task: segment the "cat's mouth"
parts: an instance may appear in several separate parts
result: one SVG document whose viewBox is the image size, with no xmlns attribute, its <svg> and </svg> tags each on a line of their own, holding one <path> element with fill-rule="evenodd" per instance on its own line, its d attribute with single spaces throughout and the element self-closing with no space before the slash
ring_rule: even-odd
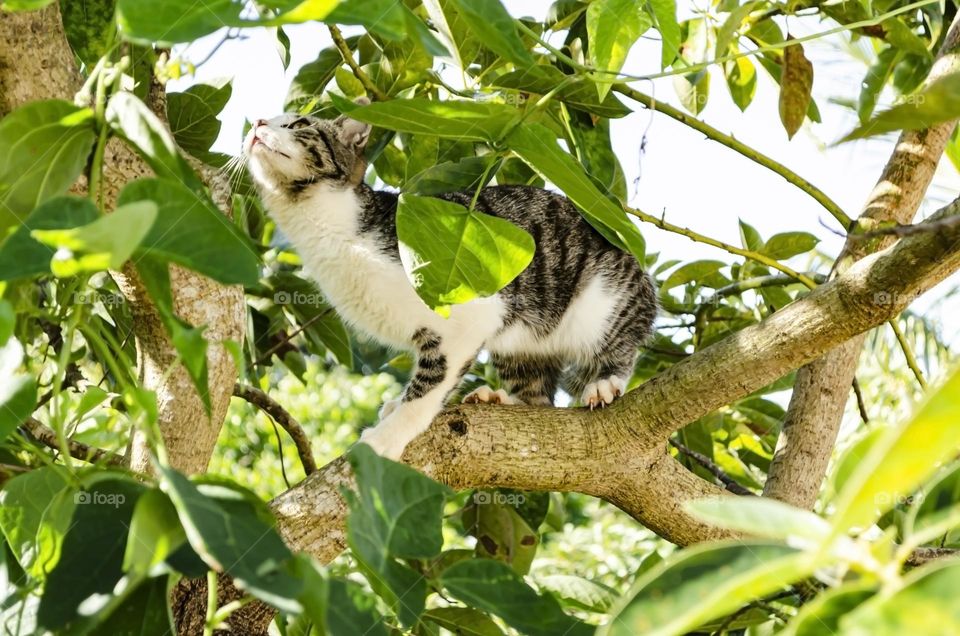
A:
<svg viewBox="0 0 960 636">
<path fill-rule="evenodd" d="M 289 159 L 292 158 L 287 154 L 282 152 L 272 147 L 259 137 L 254 135 L 251 145 L 251 153 L 256 147 L 261 146 L 267 150 Z"/>
</svg>

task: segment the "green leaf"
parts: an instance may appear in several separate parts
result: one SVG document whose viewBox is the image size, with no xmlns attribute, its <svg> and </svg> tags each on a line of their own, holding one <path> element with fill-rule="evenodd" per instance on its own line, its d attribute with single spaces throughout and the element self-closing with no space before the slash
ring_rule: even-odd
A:
<svg viewBox="0 0 960 636">
<path fill-rule="evenodd" d="M 16 315 L 12 304 L 5 300 L 0 299 L 0 348 L 4 347 L 13 334 L 16 326 Z"/>
<path fill-rule="evenodd" d="M 955 456 L 956 440 L 960 438 L 960 420 L 955 416 L 960 402 L 960 373 L 956 373 L 927 399 L 911 420 L 904 424 L 887 430 L 870 448 L 869 452 L 853 473 L 838 496 L 831 522 L 833 529 L 832 538 L 839 537 L 854 527 L 865 528 L 899 500 L 907 496 L 936 470 L 939 465 Z"/>
<path fill-rule="evenodd" d="M 131 93 L 119 92 L 111 97 L 107 105 L 106 114 L 107 121 L 117 134 L 127 140 L 141 155 L 159 177 L 181 182 L 196 192 L 203 192 L 203 185 L 185 160 L 180 156 L 173 138 L 160 120 L 144 103 Z"/>
<path fill-rule="evenodd" d="M 132 518 L 123 561 L 124 572 L 133 572 L 140 575 L 146 575 L 152 568 L 165 560 L 187 540 L 175 508 L 170 499 L 158 490 L 150 490 L 140 497 L 135 507 Z"/>
<path fill-rule="evenodd" d="M 571 155 L 565 152 L 557 145 L 555 137 L 547 128 L 539 124 L 530 124 L 517 127 L 509 136 L 507 140 L 509 147 L 537 172 L 560 188 L 564 193 L 579 209 L 584 218 L 611 243 L 629 251 L 642 262 L 645 252 L 645 245 L 642 234 L 627 216 L 623 208 L 606 197 L 589 178 Z"/>
<path fill-rule="evenodd" d="M 716 274 L 721 269 L 728 265 L 722 261 L 710 260 L 701 260 L 688 263 L 678 268 L 671 273 L 660 287 L 660 291 L 667 291 L 681 285 L 687 284 L 691 282 L 695 282 L 702 284 Z"/>
<path fill-rule="evenodd" d="M 79 2 L 68 0 L 60 0 L 60 11 L 65 34 L 72 49 L 88 69 L 92 69 L 106 52 L 113 37 L 115 0 L 86 0 Z"/>
<path fill-rule="evenodd" d="M 577 109 L 607 118 L 620 118 L 632 112 L 613 95 L 608 94 L 602 99 L 598 98 L 596 87 L 597 85 L 585 78 L 574 75 L 567 75 L 555 67 L 544 65 L 536 65 L 504 74 L 493 80 L 493 85 L 539 95 L 544 95 L 560 87 L 556 94 L 556 98 Z"/>
<path fill-rule="evenodd" d="M 217 116 L 225 106 L 232 93 L 231 82 L 224 82 L 221 86 L 197 84 L 182 92 L 172 92 L 167 94 L 167 112 L 169 126 L 178 146 L 198 158 L 203 159 L 219 135 L 221 125 Z"/>
<path fill-rule="evenodd" d="M 37 402 L 37 385 L 36 380 L 33 376 L 25 374 L 12 374 L 13 370 L 6 368 L 5 364 L 0 360 L 0 371 L 4 371 L 4 380 L 0 385 L 0 440 L 4 440 L 21 424 L 29 417 L 36 408 Z M 6 348 L 10 348 L 15 343 L 19 349 L 19 344 L 12 340 L 7 343 Z M 0 358 L 4 356 L 3 349 L 0 349 Z"/>
<path fill-rule="evenodd" d="M 739 224 L 741 243 L 744 249 L 752 251 L 759 252 L 763 250 L 765 243 L 757 230 L 752 226 L 740 219 Z"/>
<path fill-rule="evenodd" d="M 791 44 L 783 49 L 783 71 L 780 81 L 781 87 L 779 105 L 780 118 L 790 140 L 801 126 L 808 110 L 811 99 L 813 80 L 813 66 L 806 57 L 801 44 Z M 792 39 L 789 35 L 787 41 Z"/>
<path fill-rule="evenodd" d="M 394 0 L 345 0 L 334 9 L 327 18 L 330 23 L 338 24 L 359 25 L 365 27 L 368 32 L 372 32 L 391 40 L 401 40 L 407 37 L 407 18 L 404 5 Z"/>
<path fill-rule="evenodd" d="M 455 6 L 458 12 L 482 44 L 501 57 L 519 66 L 530 65 L 533 61 L 517 31 L 514 21 L 499 0 L 449 0 Z"/>
<path fill-rule="evenodd" d="M 953 560 L 940 563 L 933 563 L 910 573 L 905 579 L 902 586 L 893 586 L 864 603 L 840 619 L 840 632 L 845 636 L 901 636 L 905 634 L 945 635 L 960 633 L 960 605 L 954 602 L 955 597 L 953 593 L 960 585 L 960 565 Z"/>
<path fill-rule="evenodd" d="M 389 632 L 378 612 L 376 600 L 357 583 L 332 579 L 329 583 L 328 604 L 326 618 L 327 636 L 355 636 L 360 633 L 366 636 L 388 636 Z"/>
<path fill-rule="evenodd" d="M 464 508 L 461 515 L 463 525 L 466 532 L 477 539 L 475 550 L 477 557 L 494 559 L 510 565 L 519 575 L 526 575 L 529 571 L 540 542 L 539 535 L 520 515 L 514 507 L 500 502 L 486 501 L 478 495 L 471 504 Z"/>
<path fill-rule="evenodd" d="M 306 327 L 303 332 L 319 354 L 325 349 L 334 355 L 339 363 L 352 368 L 353 358 L 350 343 L 350 335 L 332 307 L 325 301 L 321 292 L 313 283 L 289 272 L 279 271 L 269 279 L 274 292 L 273 297 L 274 303 L 288 308 L 296 317 L 299 324 Z"/>
<path fill-rule="evenodd" d="M 117 0 L 116 20 L 121 33 L 126 39 L 143 44 L 158 44 L 163 46 L 192 41 L 225 27 L 242 27 L 275 26 L 325 19 L 338 4 L 338 0 L 305 0 L 301 2 L 286 0 L 264 2 L 265 6 L 283 11 L 275 18 L 249 19 L 242 18 L 246 4 L 230 0 L 208 0 L 202 3 L 197 3 L 190 0 L 165 0 L 162 4 L 148 0 Z"/>
<path fill-rule="evenodd" d="M 56 630 L 76 621 L 83 622 L 86 618 L 108 604 L 117 584 L 123 576 L 122 563 L 129 525 L 136 501 L 145 488 L 131 478 L 108 473 L 99 475 L 74 497 L 76 505 L 69 531 L 64 537 L 60 559 L 48 575 L 38 611 L 38 621 L 45 627 Z"/>
<path fill-rule="evenodd" d="M 225 284 L 255 285 L 259 278 L 259 256 L 248 238 L 205 196 L 191 190 L 174 179 L 138 179 L 127 185 L 120 194 L 118 204 L 124 205 L 139 201 L 150 201 L 156 204 L 158 211 L 156 221 L 138 249 L 139 254 L 177 263 L 206 275 Z"/>
<path fill-rule="evenodd" d="M 496 167 L 491 168 L 491 162 L 496 158 L 491 156 L 476 156 L 464 158 L 455 162 L 450 161 L 436 164 L 417 174 L 405 184 L 404 193 L 429 196 L 442 193 L 463 190 L 475 190 L 486 174 L 489 180 L 496 172 Z"/>
<path fill-rule="evenodd" d="M 577 621 L 563 613 L 557 601 L 551 595 L 539 595 L 531 588 L 508 566 L 498 561 L 486 559 L 472 559 L 458 562 L 445 570 L 438 581 L 454 597 L 473 607 L 498 616 L 508 624 L 527 636 L 555 636 L 560 633 L 569 636 L 585 636 L 593 633 L 593 627 Z"/>
<path fill-rule="evenodd" d="M 144 636 L 148 634 L 175 634 L 169 609 L 168 576 L 162 576 L 142 582 L 117 606 L 111 609 L 106 617 L 95 623 L 95 634 L 109 634 L 113 636 Z"/>
<path fill-rule="evenodd" d="M 491 296 L 515 279 L 531 262 L 536 246 L 528 233 L 506 220 L 473 210 L 456 203 L 439 199 L 402 194 L 399 201 L 396 222 L 403 266 L 421 298 L 432 308 L 464 303 L 479 297 Z"/>
<path fill-rule="evenodd" d="M 775 500 L 758 497 L 725 497 L 716 499 L 705 499 L 688 502 L 685 506 L 688 511 L 698 518 L 717 527 L 731 529 L 755 537 L 786 540 L 792 538 L 800 538 L 812 544 L 820 542 L 829 532 L 830 528 L 828 523 L 814 514 Z"/>
<path fill-rule="evenodd" d="M 760 251 L 764 254 L 772 258 L 779 260 L 790 258 L 794 256 L 808 252 L 814 249 L 819 242 L 818 238 L 811 234 L 806 232 L 786 232 L 771 236 Z"/>
<path fill-rule="evenodd" d="M 70 527 L 74 511 L 74 495 L 76 488 L 71 482 L 68 473 L 60 466 L 53 465 L 30 471 L 7 481 L 0 492 L 0 527 L 13 554 L 23 569 L 34 578 L 41 578 L 54 567 L 60 558 L 63 538 Z"/>
<path fill-rule="evenodd" d="M 732 9 L 724 22 L 717 31 L 716 35 L 715 52 L 715 57 L 720 58 L 727 54 L 731 48 L 737 50 L 735 36 L 740 33 L 744 21 L 755 8 L 762 3 L 755 1 L 750 1 L 743 4 Z"/>
<path fill-rule="evenodd" d="M 783 631 L 779 632 L 780 636 L 820 636 L 824 634 L 841 634 L 839 624 L 841 619 L 874 594 L 875 585 L 869 582 L 854 583 L 845 584 L 839 587 L 826 590 L 804 605 Z"/>
<path fill-rule="evenodd" d="M 879 53 L 875 62 L 868 70 L 861 84 L 861 91 L 859 96 L 857 112 L 861 124 L 865 124 L 873 113 L 878 98 L 893 72 L 895 66 L 902 56 L 902 52 L 893 46 L 886 48 Z"/>
<path fill-rule="evenodd" d="M 724 63 L 723 67 L 727 85 L 733 101 L 741 111 L 745 111 L 752 101 L 756 91 L 756 69 L 748 57 L 741 57 Z"/>
<path fill-rule="evenodd" d="M 344 62 L 339 49 L 331 47 L 321 51 L 318 55 L 317 59 L 302 66 L 292 81 L 285 100 L 285 110 L 290 111 L 303 112 L 311 110 L 319 100 L 325 88 L 333 78 L 335 72 Z"/>
<path fill-rule="evenodd" d="M 118 270 L 127 261 L 150 230 L 157 216 L 157 206 L 150 201 L 141 201 L 119 206 L 113 213 L 102 216 L 90 224 L 68 229 L 33 230 L 30 235 L 36 240 L 57 250 L 51 263 L 52 272 L 59 277 L 69 277 L 85 271 Z"/>
<path fill-rule="evenodd" d="M 35 230 L 67 229 L 88 224 L 99 218 L 100 214 L 95 205 L 88 198 L 72 197 L 57 197 L 44 203 L 33 211 L 5 242 L 0 243 L 0 280 L 11 280 L 49 273 L 51 260 L 55 252 L 54 248 L 44 245 L 33 238 L 31 234 Z"/>
<path fill-rule="evenodd" d="M 5 236 L 9 227 L 21 224 L 33 210 L 46 200 L 64 193 L 82 172 L 95 140 L 92 110 L 58 100 L 31 101 L 0 119 L 0 237 Z"/>
<path fill-rule="evenodd" d="M 708 69 L 702 69 L 693 73 L 674 76 L 673 80 L 674 88 L 682 105 L 692 114 L 697 115 L 705 108 L 709 98 L 710 76 Z"/>
<path fill-rule="evenodd" d="M 620 72 L 631 48 L 643 32 L 650 28 L 652 20 L 641 8 L 635 0 L 598 0 L 587 6 L 586 25 L 589 43 L 589 61 L 594 68 L 607 71 L 612 74 L 595 74 L 596 87 L 600 100 L 604 99 L 610 90 L 613 76 Z"/>
<path fill-rule="evenodd" d="M 809 575 L 816 566 L 808 555 L 784 545 L 757 541 L 740 540 L 735 542 L 713 543 L 685 549 L 672 556 L 642 576 L 626 596 L 628 600 L 607 624 L 597 631 L 598 636 L 662 636 L 685 633 L 712 619 L 728 614 L 749 602 L 767 595 Z"/>
<path fill-rule="evenodd" d="M 619 201 L 626 201 L 628 197 L 626 180 L 621 163 L 614 152 L 612 146 L 609 120 L 600 117 L 596 122 L 586 121 L 571 122 L 571 127 L 583 167 L 586 172 L 602 191 L 612 193 Z"/>
<path fill-rule="evenodd" d="M 885 20 L 881 23 L 884 33 L 884 40 L 889 43 L 894 47 L 904 52 L 928 58 L 932 57 L 928 48 L 928 40 L 916 33 L 899 18 L 893 17 Z"/>
<path fill-rule="evenodd" d="M 185 477 L 172 469 L 161 467 L 161 488 L 170 498 L 176 508 L 190 545 L 211 569 L 231 575 L 239 588 L 283 611 L 297 613 L 302 609 L 297 599 L 303 585 L 289 573 L 292 555 L 272 525 L 265 522 L 247 496 L 234 490 L 222 487 L 209 494 L 205 494 Z"/>
<path fill-rule="evenodd" d="M 400 132 L 429 135 L 461 141 L 484 141 L 491 142 L 499 140 L 520 115 L 515 108 L 499 104 L 450 100 L 441 102 L 419 98 L 393 100 L 360 106 L 351 101 L 333 94 L 329 96 L 338 110 L 359 121 Z"/>
<path fill-rule="evenodd" d="M 385 600 L 404 625 L 413 625 L 423 610 L 427 591 L 426 583 L 422 576 L 398 562 L 397 558 L 427 559 L 439 554 L 442 544 L 442 508 L 449 489 L 411 468 L 378 456 L 368 445 L 358 444 L 350 452 L 348 457 L 354 470 L 357 491 L 343 491 L 351 511 L 347 523 L 348 544 L 375 592 Z"/>
<path fill-rule="evenodd" d="M 954 73 L 938 79 L 926 86 L 918 93 L 904 97 L 904 102 L 876 115 L 866 123 L 858 127 L 841 139 L 839 143 L 873 136 L 899 130 L 917 130 L 927 128 L 936 124 L 955 119 L 960 113 L 960 73 Z"/>
<path fill-rule="evenodd" d="M 451 607 L 435 608 L 423 614 L 422 619 L 433 623 L 458 636 L 503 636 L 503 632 L 489 616 L 472 608 Z"/>
<path fill-rule="evenodd" d="M 579 576 L 558 574 L 538 577 L 536 581 L 541 590 L 549 592 L 559 600 L 564 606 L 574 610 L 605 614 L 612 608 L 619 596 L 617 591 L 605 585 Z"/>
<path fill-rule="evenodd" d="M 661 68 L 665 69 L 672 64 L 680 52 L 681 32 L 677 17 L 677 11 L 676 0 L 650 0 L 650 4 L 656 23 L 657 28 L 661 36 L 662 45 Z"/>
</svg>

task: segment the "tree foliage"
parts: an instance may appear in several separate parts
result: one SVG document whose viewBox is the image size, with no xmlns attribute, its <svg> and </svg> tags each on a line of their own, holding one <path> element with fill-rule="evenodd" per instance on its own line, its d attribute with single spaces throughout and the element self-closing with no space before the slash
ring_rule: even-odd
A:
<svg viewBox="0 0 960 636">
<path fill-rule="evenodd" d="M 321 435 L 316 420 L 308 428 L 328 458 L 341 451 L 373 413 L 381 391 L 408 377 L 410 360 L 354 337 L 299 269 L 297 256 L 281 241 L 236 160 L 212 150 L 232 87 L 200 84 L 157 101 L 149 94 L 184 65 L 165 48 L 229 29 L 271 28 L 288 57 L 287 25 L 318 21 L 330 25 L 334 43 L 298 71 L 286 99 L 288 109 L 329 118 L 344 114 L 373 125 L 368 180 L 403 190 L 397 222 L 405 269 L 424 302 L 436 310 L 494 294 L 528 266 L 534 239 L 509 223 L 429 195 L 496 184 L 530 184 L 560 189 L 598 232 L 640 259 L 656 277 L 666 319 L 635 368 L 632 387 L 785 307 L 823 281 L 832 264 L 810 233 L 789 231 L 766 237 L 741 220 L 741 246 L 728 246 L 694 231 L 665 227 L 728 252 L 726 260 L 667 261 L 649 248 L 635 220 L 666 224 L 629 205 L 623 167 L 612 149 L 609 123 L 643 104 L 696 127 L 710 96 L 710 73 L 723 75 L 733 104 L 747 111 L 762 80 L 779 85 L 779 115 L 788 138 L 821 114 L 811 92 L 818 73 L 804 51 L 812 39 L 785 32 L 786 24 L 823 21 L 842 41 L 866 40 L 873 59 L 856 94 L 844 95 L 861 122 L 847 140 L 952 121 L 960 114 L 958 74 L 924 83 L 957 9 L 950 3 L 904 1 L 823 3 L 721 0 L 687 18 L 673 0 L 558 0 L 546 17 L 515 19 L 498 0 L 271 0 L 254 3 L 124 0 L 62 1 L 59 14 L 85 83 L 77 98 L 31 100 L 0 118 L 0 568 L 5 583 L 0 617 L 6 634 L 158 633 L 173 628 L 169 593 L 180 581 L 206 577 L 212 597 L 226 574 L 244 597 L 207 610 L 207 633 L 254 600 L 280 612 L 274 628 L 284 634 L 642 634 L 725 633 L 755 627 L 790 634 L 821 633 L 823 624 L 840 634 L 960 633 L 960 616 L 949 596 L 960 576 L 954 560 L 907 570 L 916 549 L 959 547 L 958 376 L 925 397 L 920 389 L 884 404 L 885 390 L 946 369 L 950 352 L 933 326 L 914 314 L 895 321 L 895 337 L 874 333 L 869 355 L 902 363 L 866 366 L 863 387 L 884 421 L 856 431 L 838 455 L 816 513 L 749 496 L 689 503 L 690 515 L 753 538 L 677 550 L 646 543 L 628 572 L 602 580 L 569 561 L 550 574 L 531 573 L 558 548 L 564 528 L 590 528 L 602 515 L 576 495 L 505 490 L 456 492 L 411 468 L 378 457 L 361 444 L 348 453 L 355 482 L 343 492 L 351 511 L 345 535 L 350 557 L 328 566 L 287 546 L 262 496 L 277 494 L 292 452 L 272 451 L 273 436 L 247 407 L 235 406 L 213 463 L 216 474 L 186 476 L 173 468 L 158 421 L 158 396 L 144 384 L 132 310 L 109 272 L 124 269 L 137 275 L 194 389 L 210 410 L 207 324 L 191 324 L 177 314 L 171 264 L 245 290 L 247 338 L 226 344 L 245 382 L 299 401 L 299 416 L 346 423 Z M 794 386 L 791 374 L 677 431 L 675 456 L 697 476 L 757 492 L 769 471 L 785 416 L 783 393 Z M 649 34 L 660 40 L 658 77 L 670 77 L 686 113 L 645 100 L 622 70 L 638 39 Z M 141 157 L 155 174 L 129 181 L 111 202 L 104 186 L 107 144 L 123 144 Z M 116 464 L 137 435 L 148 441 L 153 473 L 136 475 Z M 789 169 L 730 139 L 721 142 L 799 184 Z M 52 0 L 4 0 L 2 13 L 43 10 Z M 478 361 L 467 385 L 499 382 L 492 368 Z M 232 170 L 226 202 L 214 192 L 217 169 Z M 889 87 L 901 103 L 875 113 Z M 914 397 L 921 404 L 911 418 L 901 412 Z M 345 39 L 335 25 L 362 27 Z M 363 382 L 345 374 L 384 374 Z"/>
</svg>

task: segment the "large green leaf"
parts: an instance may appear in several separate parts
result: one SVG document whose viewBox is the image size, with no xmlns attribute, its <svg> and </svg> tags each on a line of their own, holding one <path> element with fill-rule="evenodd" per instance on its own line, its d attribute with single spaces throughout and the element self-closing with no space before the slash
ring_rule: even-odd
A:
<svg viewBox="0 0 960 636">
<path fill-rule="evenodd" d="M 474 190 L 486 174 L 488 179 L 496 173 L 496 167 L 490 167 L 495 158 L 491 156 L 476 156 L 464 158 L 455 162 L 449 161 L 436 164 L 417 174 L 406 182 L 404 189 L 407 194 L 431 195 L 460 190 Z"/>
<path fill-rule="evenodd" d="M 272 0 L 261 4 L 266 7 L 282 11 L 276 18 L 244 18 L 246 3 L 230 0 L 207 0 L 199 3 L 192 0 L 169 0 L 159 3 L 148 0 L 118 0 L 116 16 L 120 32 L 125 38 L 139 43 L 167 45 L 194 40 L 225 27 L 242 27 L 271 26 L 325 19 L 338 4 L 339 0 Z"/>
<path fill-rule="evenodd" d="M 497 142 L 520 116 L 515 108 L 499 104 L 453 100 L 441 102 L 419 98 L 393 100 L 361 106 L 331 93 L 330 98 L 339 110 L 357 120 L 400 132 L 429 135 L 461 141 Z"/>
<path fill-rule="evenodd" d="M 177 511 L 170 499 L 158 490 L 150 490 L 140 497 L 136 504 L 131 521 L 129 533 L 124 555 L 123 570 L 129 572 L 145 575 L 155 566 L 164 561 L 186 541 L 185 533 L 177 515 Z"/>
<path fill-rule="evenodd" d="M 643 237 L 637 227 L 631 222 L 622 208 L 604 195 L 590 179 L 572 156 L 560 148 L 553 133 L 541 124 L 531 124 L 517 127 L 508 137 L 507 142 L 510 148 L 547 180 L 555 184 L 579 209 L 588 222 L 609 241 L 631 252 L 642 262 L 645 254 L 645 245 Z"/>
<path fill-rule="evenodd" d="M 760 252 L 772 258 L 780 260 L 790 258 L 794 256 L 808 252 L 814 249 L 819 242 L 818 237 L 806 232 L 786 232 L 772 235 L 766 242 Z"/>
<path fill-rule="evenodd" d="M 170 498 L 176 508 L 190 545 L 211 569 L 231 575 L 239 588 L 282 610 L 295 613 L 301 611 L 301 606 L 297 600 L 303 584 L 291 575 L 291 553 L 273 527 L 262 518 L 262 514 L 246 495 L 235 489 L 224 487 L 199 487 L 181 474 L 169 468 L 161 468 L 161 488 Z"/>
<path fill-rule="evenodd" d="M 56 630 L 72 623 L 85 623 L 90 615 L 109 605 L 116 586 L 123 576 L 122 565 L 128 530 L 135 504 L 144 487 L 132 478 L 100 474 L 75 496 L 76 505 L 69 531 L 64 538 L 60 559 L 48 575 L 38 611 L 38 620 L 45 627 Z"/>
<path fill-rule="evenodd" d="M 197 84 L 182 92 L 172 92 L 167 94 L 167 111 L 169 126 L 178 146 L 196 157 L 203 159 L 219 135 L 221 125 L 217 117 L 231 96 L 232 88 L 228 81 L 219 86 L 206 84 Z"/>
<path fill-rule="evenodd" d="M 151 178 L 133 181 L 124 188 L 118 199 L 120 206 L 139 201 L 152 201 L 158 208 L 157 218 L 141 244 L 137 254 L 174 262 L 199 272 L 226 284 L 255 284 L 259 277 L 259 256 L 248 238 L 203 195 L 193 191 L 176 180 Z"/>
<path fill-rule="evenodd" d="M 508 221 L 444 200 L 405 194 L 400 197 L 397 213 L 397 231 L 404 268 L 421 298 L 432 308 L 464 303 L 479 297 L 491 296 L 515 279 L 531 262 L 536 247 L 531 236 Z"/>
<path fill-rule="evenodd" d="M 357 491 L 344 491 L 350 510 L 347 525 L 348 544 L 374 589 L 388 604 L 404 625 L 413 625 L 424 608 L 427 588 L 422 576 L 398 562 L 398 558 L 428 559 L 439 554 L 442 544 L 442 508 L 449 489 L 412 468 L 380 457 L 367 445 L 359 444 L 350 451 L 349 458 L 354 470 Z"/>
<path fill-rule="evenodd" d="M 530 587 L 508 566 L 498 561 L 487 559 L 472 559 L 458 562 L 445 570 L 440 577 L 440 584 L 454 597 L 471 606 L 498 616 L 508 624 L 527 636 L 555 636 L 560 633 L 569 636 L 585 636 L 593 633 L 593 628 L 570 617 L 563 613 L 557 601 L 550 595 L 540 595 Z"/>
<path fill-rule="evenodd" d="M 159 177 L 180 181 L 192 190 L 200 193 L 204 188 L 198 177 L 179 153 L 173 138 L 159 118 L 139 99 L 131 93 L 120 92 L 111 97 L 108 103 L 106 113 L 107 120 L 116 133 L 127 140 L 142 156 Z"/>
<path fill-rule="evenodd" d="M 715 526 L 735 530 L 755 537 L 786 540 L 791 538 L 804 540 L 811 544 L 816 544 L 829 534 L 829 524 L 815 514 L 772 499 L 757 497 L 723 497 L 688 502 L 685 507 L 695 516 Z"/>
<path fill-rule="evenodd" d="M 480 42 L 485 46 L 503 58 L 520 66 L 529 65 L 533 60 L 518 33 L 513 19 L 499 0 L 450 0 Z"/>
<path fill-rule="evenodd" d="M 596 75 L 598 93 L 601 100 L 605 98 L 611 87 L 611 83 L 622 67 L 630 50 L 639 37 L 652 25 L 652 20 L 635 0 L 598 0 L 587 6 L 586 25 L 589 42 L 589 60 L 596 69 L 611 72 Z"/>
<path fill-rule="evenodd" d="M 620 118 L 632 112 L 611 94 L 605 94 L 603 98 L 598 98 L 596 85 L 582 76 L 564 74 L 561 70 L 553 66 L 543 65 L 535 65 L 504 74 L 493 80 L 493 85 L 540 95 L 544 95 L 559 88 L 555 97 L 575 108 L 607 118 Z"/>
<path fill-rule="evenodd" d="M 0 237 L 5 236 L 9 227 L 21 224 L 36 207 L 48 199 L 64 193 L 74 182 L 83 170 L 95 140 L 92 109 L 78 107 L 68 102 L 57 100 L 28 102 L 0 120 Z"/>
<path fill-rule="evenodd" d="M 59 560 L 64 536 L 69 528 L 74 510 L 74 495 L 76 488 L 71 482 L 66 470 L 59 466 L 47 466 L 18 476 L 6 482 L 0 492 L 0 526 L 11 550 L 22 568 L 33 577 L 40 578 L 54 567 Z"/>
<path fill-rule="evenodd" d="M 919 92 L 905 97 L 903 103 L 876 115 L 871 119 L 855 129 L 839 141 L 843 142 L 905 129 L 914 130 L 926 128 L 936 124 L 955 119 L 960 115 L 960 73 L 954 73 L 938 79 L 925 87 Z"/>
<path fill-rule="evenodd" d="M 656 23 L 657 28 L 661 35 L 662 47 L 661 67 L 666 68 L 675 60 L 680 51 L 681 32 L 677 17 L 677 9 L 676 0 L 650 0 L 650 4 Z"/>
<path fill-rule="evenodd" d="M 598 636 L 632 636 L 639 633 L 648 636 L 662 636 L 683 634 L 712 619 L 725 615 L 758 598 L 765 596 L 809 575 L 815 566 L 809 556 L 782 544 L 742 540 L 735 542 L 709 544 L 683 550 L 654 568 L 639 579 L 612 620 L 598 630 Z"/>
<path fill-rule="evenodd" d="M 960 604 L 956 603 L 956 591 L 960 585 L 960 565 L 955 561 L 946 561 L 942 563 L 934 563 L 914 571 L 906 579 L 902 587 L 894 587 L 865 602 L 841 619 L 839 633 L 845 636 L 902 636 L 908 634 L 922 634 L 926 636 L 947 636 L 960 633 Z"/>
<path fill-rule="evenodd" d="M 561 574 L 537 577 L 536 581 L 541 590 L 549 592 L 560 601 L 562 605 L 571 609 L 596 613 L 607 613 L 613 606 L 619 595 L 617 591 L 605 585 L 580 576 Z"/>
<path fill-rule="evenodd" d="M 841 536 L 853 528 L 866 528 L 899 500 L 909 495 L 944 462 L 955 457 L 960 441 L 960 420 L 956 416 L 960 403 L 960 373 L 956 373 L 922 405 L 911 420 L 904 424 L 887 430 L 870 448 L 869 452 L 848 480 L 837 498 L 831 522 L 834 537 Z"/>
<path fill-rule="evenodd" d="M 56 250 L 51 266 L 53 273 L 60 277 L 69 277 L 85 271 L 90 272 L 112 269 L 117 270 L 127 261 L 150 230 L 157 217 L 157 206 L 149 201 L 139 201 L 120 206 L 113 212 L 83 226 L 66 229 L 33 230 L 30 235 L 36 240 Z"/>
<path fill-rule="evenodd" d="M 86 0 L 79 2 L 72 0 L 60 0 L 60 11 L 65 34 L 73 50 L 88 69 L 92 69 L 107 51 L 114 36 L 114 18 L 115 0 Z"/>
</svg>

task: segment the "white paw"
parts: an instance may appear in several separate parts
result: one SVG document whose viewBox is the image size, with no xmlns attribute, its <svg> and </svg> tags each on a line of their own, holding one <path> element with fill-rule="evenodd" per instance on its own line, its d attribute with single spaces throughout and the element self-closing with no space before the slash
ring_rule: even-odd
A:
<svg viewBox="0 0 960 636">
<path fill-rule="evenodd" d="M 501 389 L 494 391 L 488 386 L 481 386 L 463 398 L 462 403 L 502 404 L 506 405 L 517 404 L 518 402 L 508 394 L 505 390 Z"/>
<path fill-rule="evenodd" d="M 362 433 L 359 442 L 369 445 L 378 455 L 395 461 L 399 461 L 406 446 L 406 443 L 389 434 L 380 426 L 376 426 L 365 429 Z"/>
<path fill-rule="evenodd" d="M 611 403 L 625 392 L 626 381 L 618 376 L 610 376 L 587 385 L 582 395 L 582 403 L 587 406 L 592 410 L 596 408 L 602 408 Z"/>
<path fill-rule="evenodd" d="M 391 400 L 385 401 L 379 412 L 379 418 L 381 421 L 387 418 L 391 413 L 395 411 L 397 407 L 401 404 L 401 398 Z"/>
</svg>

